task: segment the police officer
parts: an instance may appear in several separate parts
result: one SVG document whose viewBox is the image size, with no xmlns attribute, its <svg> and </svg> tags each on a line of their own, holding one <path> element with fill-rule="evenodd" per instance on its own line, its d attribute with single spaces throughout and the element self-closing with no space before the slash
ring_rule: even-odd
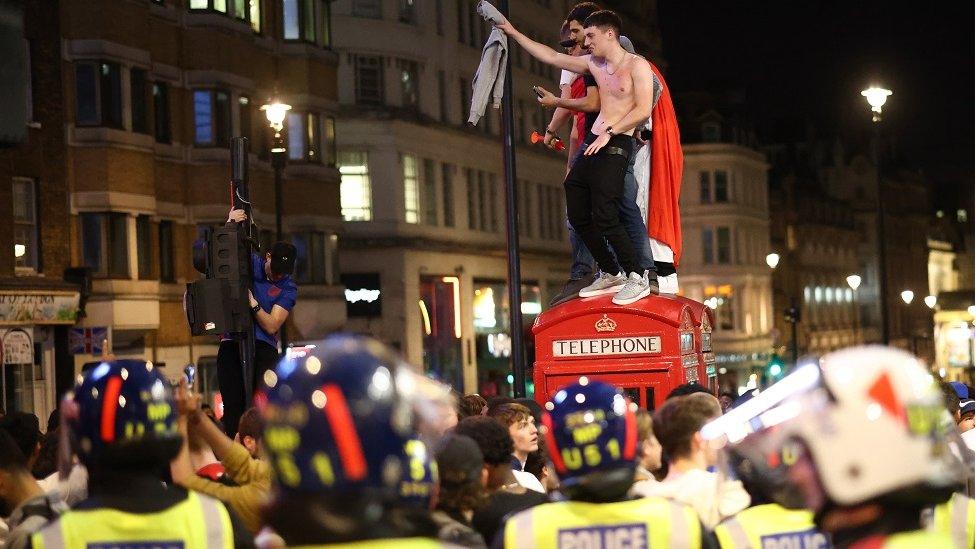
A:
<svg viewBox="0 0 976 549">
<path fill-rule="evenodd" d="M 628 492 L 633 484 L 636 464 L 637 436 L 635 409 L 619 390 L 604 383 L 580 378 L 579 382 L 561 389 L 546 406 L 547 413 L 543 416 L 550 456 L 560 477 L 562 491 L 570 500 L 539 505 L 516 514 L 506 522 L 503 539 L 505 548 L 648 547 L 653 549 L 710 546 L 715 542 L 702 528 L 693 508 L 655 497 L 629 499 Z"/>
<path fill-rule="evenodd" d="M 817 362 L 802 363 L 795 371 L 741 406 L 706 425 L 700 433 L 716 447 L 723 447 L 731 456 L 732 466 L 740 470 L 747 464 L 753 471 L 747 472 L 770 499 L 789 507 L 803 506 L 813 512 L 816 526 L 830 537 L 836 547 L 952 547 L 949 535 L 922 530 L 920 511 L 926 506 L 945 501 L 965 475 L 966 467 L 949 448 L 945 438 L 959 435 L 947 431 L 941 395 L 928 371 L 910 353 L 883 347 L 860 347 L 830 353 Z"/>
<path fill-rule="evenodd" d="M 73 391 L 68 393 L 62 403 L 62 427 L 69 433 L 72 448 L 89 473 L 89 497 L 32 536 L 31 543 L 34 548 L 87 547 L 192 547 L 223 548 L 253 545 L 250 536 L 221 503 L 205 496 L 163 483 L 164 473 L 181 445 L 170 384 L 150 363 L 134 360 L 117 360 L 100 364 L 87 372 Z"/>
<path fill-rule="evenodd" d="M 922 523 L 930 530 L 949 535 L 957 549 L 968 549 L 976 547 L 976 539 L 974 539 L 974 532 L 976 525 L 976 501 L 962 493 L 955 493 L 946 501 L 923 511 Z"/>
<path fill-rule="evenodd" d="M 274 372 L 265 376 L 266 398 L 257 399 L 265 421 L 264 442 L 277 476 L 277 487 L 264 519 L 289 546 L 342 544 L 351 547 L 394 547 L 404 549 L 441 546 L 436 540 L 437 529 L 426 506 L 431 501 L 435 469 L 425 444 L 414 435 L 417 418 L 411 404 L 411 392 L 416 384 L 403 381 L 408 378 L 392 351 L 373 339 L 337 333 L 309 347 L 291 348 Z"/>
</svg>

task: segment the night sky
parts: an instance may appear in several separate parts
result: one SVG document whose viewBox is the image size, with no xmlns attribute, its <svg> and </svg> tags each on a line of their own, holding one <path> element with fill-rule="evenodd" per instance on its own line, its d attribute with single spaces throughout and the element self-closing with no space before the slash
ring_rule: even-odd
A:
<svg viewBox="0 0 976 549">
<path fill-rule="evenodd" d="M 744 108 L 768 134 L 776 134 L 788 119 L 815 126 L 822 133 L 858 131 L 858 125 L 870 125 L 868 106 L 859 91 L 876 82 L 894 91 L 885 107 L 886 132 L 894 132 L 902 152 L 935 180 L 937 188 L 967 184 L 971 196 L 974 159 L 974 45 L 972 1 L 798 0 L 659 0 L 659 22 L 672 93 L 701 90 L 721 96 L 736 95 L 745 101 Z M 761 135 L 767 141 L 781 139 L 782 135 Z"/>
</svg>

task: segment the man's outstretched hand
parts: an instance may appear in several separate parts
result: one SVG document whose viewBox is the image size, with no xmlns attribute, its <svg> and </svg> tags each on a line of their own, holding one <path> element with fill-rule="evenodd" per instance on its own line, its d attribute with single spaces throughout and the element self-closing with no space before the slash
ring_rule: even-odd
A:
<svg viewBox="0 0 976 549">
<path fill-rule="evenodd" d="M 555 95 L 544 88 L 540 86 L 534 86 L 533 89 L 536 93 L 538 97 L 539 104 L 545 107 L 550 108 L 555 107 L 557 98 Z"/>
<path fill-rule="evenodd" d="M 597 138 L 594 142 L 590 144 L 584 152 L 584 155 L 591 155 L 595 154 L 601 150 L 609 141 L 611 137 L 608 133 L 604 133 L 597 137 Z"/>
</svg>

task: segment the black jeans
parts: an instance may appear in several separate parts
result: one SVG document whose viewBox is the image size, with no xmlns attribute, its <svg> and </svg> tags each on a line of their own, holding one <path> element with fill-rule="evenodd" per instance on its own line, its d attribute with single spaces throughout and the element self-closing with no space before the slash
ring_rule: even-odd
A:
<svg viewBox="0 0 976 549">
<path fill-rule="evenodd" d="M 614 135 L 596 155 L 580 155 L 564 181 L 568 219 L 574 230 L 583 241 L 595 259 L 601 271 L 612 274 L 642 272 L 631 240 L 619 217 L 619 203 L 624 189 L 624 180 L 632 150 L 633 141 L 630 136 Z M 598 137 L 590 132 L 579 149 L 583 150 Z M 622 149 L 627 155 L 609 154 L 606 150 L 611 147 Z"/>
<path fill-rule="evenodd" d="M 224 409 L 222 420 L 225 433 L 233 439 L 237 431 L 240 418 L 251 403 L 245 401 L 244 378 L 238 343 L 235 339 L 220 342 L 217 358 L 217 366 L 218 382 Z M 254 379 L 252 387 L 256 389 L 260 387 L 265 373 L 269 369 L 273 370 L 277 365 L 279 358 L 277 349 L 265 342 L 256 339 L 255 344 Z"/>
</svg>

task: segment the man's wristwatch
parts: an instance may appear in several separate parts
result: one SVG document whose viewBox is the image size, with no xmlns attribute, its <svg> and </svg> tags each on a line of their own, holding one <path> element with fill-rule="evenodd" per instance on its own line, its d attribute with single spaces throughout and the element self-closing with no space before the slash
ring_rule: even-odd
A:
<svg viewBox="0 0 976 549">
<path fill-rule="evenodd" d="M 606 133 L 611 136 L 614 136 L 615 134 L 612 127 L 608 126 L 606 129 Z"/>
<path fill-rule="evenodd" d="M 550 134 L 555 135 L 556 132 L 553 131 L 548 128 L 546 128 L 545 132 L 546 134 Z"/>
<path fill-rule="evenodd" d="M 257 314 L 258 312 L 261 308 L 260 304 L 257 304 L 250 308 L 253 314 Z"/>
</svg>

